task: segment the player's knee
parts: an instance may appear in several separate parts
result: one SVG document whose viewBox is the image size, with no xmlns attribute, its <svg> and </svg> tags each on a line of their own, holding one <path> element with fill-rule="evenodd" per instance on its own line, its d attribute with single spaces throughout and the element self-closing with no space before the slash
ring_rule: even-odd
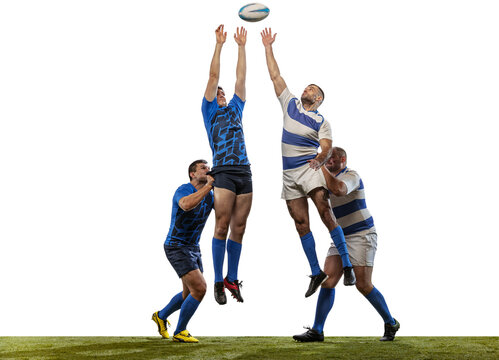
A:
<svg viewBox="0 0 499 360">
<path fill-rule="evenodd" d="M 206 283 L 201 283 L 199 284 L 198 284 L 193 288 L 191 292 L 191 296 L 192 296 L 199 301 L 201 301 L 204 297 L 206 293 L 207 287 L 206 288 Z"/>
<path fill-rule="evenodd" d="M 296 229 L 300 236 L 303 236 L 310 232 L 310 228 L 308 222 L 301 222 L 295 221 L 295 225 Z"/>
<path fill-rule="evenodd" d="M 363 280 L 361 279 L 357 279 L 356 286 L 357 290 L 365 296 L 369 294 L 371 291 L 373 287 L 373 286 L 370 281 Z"/>
<path fill-rule="evenodd" d="M 246 227 L 246 224 L 244 223 L 241 223 L 231 226 L 231 232 L 236 235 L 236 236 L 241 237 L 244 235 Z"/>
<path fill-rule="evenodd" d="M 215 237 L 219 239 L 226 239 L 228 232 L 229 226 L 226 224 L 217 224 L 215 227 Z"/>
</svg>

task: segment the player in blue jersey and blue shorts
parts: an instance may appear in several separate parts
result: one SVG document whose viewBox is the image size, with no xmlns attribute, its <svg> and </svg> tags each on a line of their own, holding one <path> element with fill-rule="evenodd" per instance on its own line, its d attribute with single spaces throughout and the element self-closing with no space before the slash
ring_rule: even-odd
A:
<svg viewBox="0 0 499 360">
<path fill-rule="evenodd" d="M 385 324 L 385 331 L 381 341 L 393 341 L 400 326 L 399 322 L 392 317 L 383 296 L 371 282 L 374 259 L 377 246 L 377 235 L 372 216 L 367 208 L 365 199 L 364 184 L 357 172 L 347 167 L 347 156 L 345 150 L 334 146 L 332 157 L 322 169 L 330 194 L 330 198 L 333 205 L 333 211 L 344 232 L 347 246 L 357 279 L 356 286 L 359 292 L 364 295 L 381 316 Z M 314 326 L 302 335 L 294 335 L 294 339 L 301 342 L 324 341 L 323 328 L 328 314 L 333 305 L 335 296 L 335 287 L 342 275 L 342 264 L 337 247 L 333 242 L 328 252 L 323 269 L 329 277 L 322 285 L 318 298 Z"/>
<path fill-rule="evenodd" d="M 238 269 L 246 223 L 252 205 L 252 177 L 249 160 L 247 155 L 242 124 L 242 115 L 246 98 L 245 82 L 246 78 L 246 59 L 245 48 L 247 31 L 242 27 L 237 29 L 234 38 L 238 46 L 238 59 L 236 67 L 236 73 L 235 94 L 227 105 L 224 90 L 218 85 L 220 74 L 220 57 L 222 48 L 227 36 L 222 24 L 215 30 L 216 38 L 215 51 L 211 62 L 209 79 L 202 103 L 202 111 L 204 122 L 213 156 L 213 168 L 210 174 L 215 177 L 214 188 L 215 201 L 214 206 L 216 218 L 214 236 L 212 240 L 212 249 L 215 281 L 214 292 L 216 301 L 222 305 L 227 303 L 224 287 L 228 289 L 234 298 L 239 302 L 243 302 L 240 289 L 241 284 L 238 278 Z M 223 264 L 226 250 L 227 251 L 228 269 L 226 277 L 223 277 Z M 229 227 L 231 233 L 227 241 Z"/>
<path fill-rule="evenodd" d="M 182 282 L 183 290 L 174 296 L 163 309 L 154 313 L 151 319 L 157 324 L 160 335 L 164 338 L 170 338 L 166 326 L 171 324 L 167 319 L 172 313 L 180 309 L 179 319 L 172 341 L 190 343 L 195 343 L 199 342 L 186 329 L 188 323 L 198 307 L 206 292 L 206 283 L 204 277 L 199 242 L 203 229 L 213 207 L 213 198 L 212 187 L 214 179 L 208 173 L 210 169 L 205 160 L 198 160 L 189 165 L 188 171 L 190 182 L 180 186 L 174 194 L 170 228 L 164 246 L 166 256 Z"/>
<path fill-rule="evenodd" d="M 276 34 L 272 36 L 271 29 L 265 29 L 261 34 L 266 56 L 267 66 L 277 96 L 281 104 L 283 112 L 282 156 L 283 160 L 283 183 L 282 198 L 286 200 L 289 213 L 293 219 L 312 272 L 310 283 L 305 297 L 311 296 L 327 278 L 327 274 L 320 268 L 315 249 L 315 241 L 309 226 L 308 197 L 311 198 L 339 251 L 343 267 L 345 285 L 354 285 L 356 281 L 345 242 L 343 231 L 332 214 L 328 199 L 324 175 L 319 170 L 331 155 L 332 146 L 331 126 L 317 110 L 324 100 L 324 93 L 319 86 L 312 84 L 306 87 L 300 99 L 291 94 L 285 82 L 280 73 L 272 48 Z M 321 153 L 316 153 L 320 145 Z"/>
</svg>

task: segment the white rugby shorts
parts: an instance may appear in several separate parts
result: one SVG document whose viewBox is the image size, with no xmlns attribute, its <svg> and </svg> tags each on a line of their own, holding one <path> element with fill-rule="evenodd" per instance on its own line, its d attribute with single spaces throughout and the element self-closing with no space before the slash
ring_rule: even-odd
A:
<svg viewBox="0 0 499 360">
<path fill-rule="evenodd" d="M 351 263 L 355 266 L 368 266 L 372 267 L 374 263 L 374 259 L 377 247 L 377 234 L 375 229 L 373 226 L 372 228 L 349 235 L 345 235 L 345 239 Z M 338 251 L 333 242 L 328 251 L 327 256 L 339 255 Z"/>
<path fill-rule="evenodd" d="M 289 200 L 306 197 L 309 192 L 316 188 L 321 187 L 326 188 L 326 183 L 323 172 L 320 168 L 317 170 L 311 169 L 308 163 L 298 168 L 283 171 L 283 185 L 281 197 L 282 199 Z"/>
</svg>

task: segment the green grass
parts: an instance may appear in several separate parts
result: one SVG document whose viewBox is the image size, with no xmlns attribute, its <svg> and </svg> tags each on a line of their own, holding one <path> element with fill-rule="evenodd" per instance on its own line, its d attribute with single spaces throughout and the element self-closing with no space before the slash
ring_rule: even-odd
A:
<svg viewBox="0 0 499 360">
<path fill-rule="evenodd" d="M 326 337 L 324 343 L 295 343 L 288 337 L 199 337 L 200 344 L 181 344 L 155 337 L 0 337 L 0 359 L 68 359 L 72 360 L 95 359 L 111 360 L 118 359 L 236 359 L 281 359 L 285 360 L 298 359 L 312 360 L 319 359 L 478 359 L 499 359 L 499 337 L 397 337 L 394 342 L 380 342 L 374 337 Z"/>
</svg>

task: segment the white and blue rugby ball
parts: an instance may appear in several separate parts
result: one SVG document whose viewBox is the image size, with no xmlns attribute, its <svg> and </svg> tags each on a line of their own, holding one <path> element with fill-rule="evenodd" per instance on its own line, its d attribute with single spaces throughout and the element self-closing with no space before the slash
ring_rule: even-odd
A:
<svg viewBox="0 0 499 360">
<path fill-rule="evenodd" d="M 260 21 L 264 19 L 268 16 L 270 11 L 268 7 L 262 4 L 258 3 L 251 3 L 242 7 L 239 11 L 239 17 L 243 20 L 250 22 L 255 22 Z"/>
</svg>

